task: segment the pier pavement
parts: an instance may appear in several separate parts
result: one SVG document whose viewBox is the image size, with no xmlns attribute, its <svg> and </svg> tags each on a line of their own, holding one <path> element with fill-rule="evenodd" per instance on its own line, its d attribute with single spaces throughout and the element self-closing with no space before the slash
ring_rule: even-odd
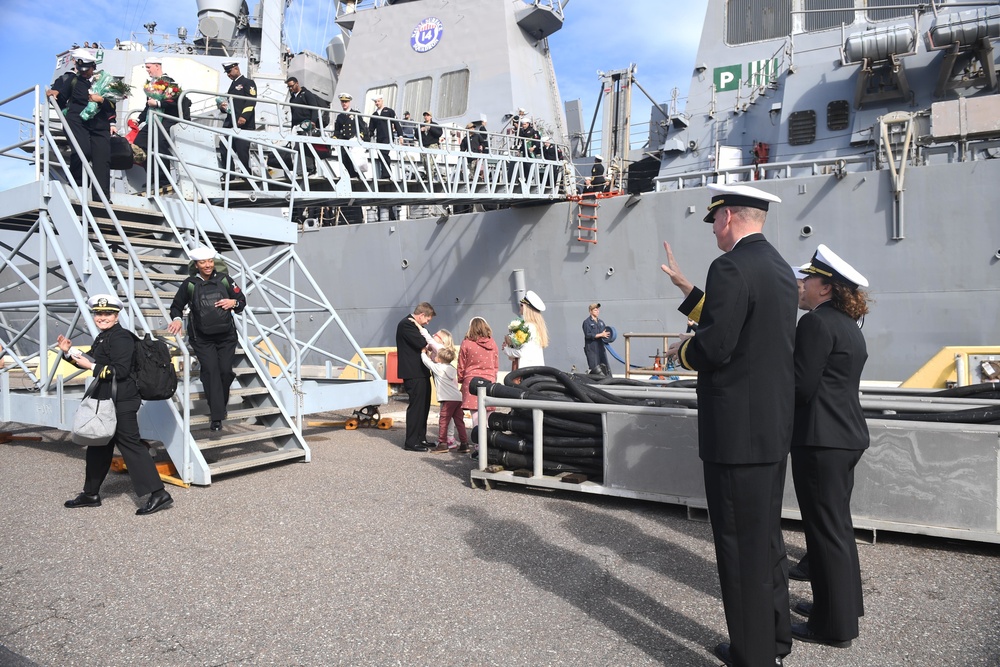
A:
<svg viewBox="0 0 1000 667">
<path fill-rule="evenodd" d="M 41 435 L 44 441 L 0 443 L 0 667 L 130 667 L 390 665 L 439 666 L 715 666 L 710 648 L 727 639 L 709 524 L 688 519 L 680 506 L 508 486 L 487 490 L 470 488 L 468 456 L 404 452 L 401 420 L 389 431 L 308 428 L 313 460 L 219 478 L 211 487 L 170 488 L 175 507 L 145 518 L 133 514 L 139 505 L 125 475 L 112 473 L 104 486 L 102 507 L 70 510 L 61 504 L 81 490 L 84 454 L 64 433 L 5 424 L 2 429 Z M 859 638 L 849 650 L 797 643 L 785 664 L 791 667 L 937 666 L 996 667 L 1000 661 L 1000 546 L 915 536 L 858 531 L 866 608 Z M 800 557 L 806 548 L 799 523 L 785 522 L 789 556 Z M 808 583 L 791 582 L 791 603 L 810 599 Z M 390 404 L 382 414 L 402 417 L 402 404 Z"/>
</svg>

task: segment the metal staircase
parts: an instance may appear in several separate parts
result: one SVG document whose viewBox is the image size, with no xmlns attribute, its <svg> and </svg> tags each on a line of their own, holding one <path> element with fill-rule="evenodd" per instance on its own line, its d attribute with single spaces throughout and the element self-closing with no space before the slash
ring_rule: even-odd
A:
<svg viewBox="0 0 1000 667">
<path fill-rule="evenodd" d="M 117 293 L 125 303 L 120 324 L 140 336 L 148 333 L 167 342 L 177 363 L 179 386 L 173 400 L 145 402 L 138 416 L 143 437 L 162 442 L 184 482 L 209 485 L 214 476 L 281 461 L 310 459 L 310 452 L 300 429 L 305 413 L 385 403 L 388 387 L 345 328 L 328 300 L 295 254 L 296 225 L 275 218 L 273 211 L 242 210 L 237 213 L 215 205 L 196 186 L 192 198 L 138 197 L 115 192 L 111 202 L 100 192 L 99 202 L 88 202 L 93 174 L 85 162 L 83 184 L 65 183 L 69 152 L 80 150 L 73 137 L 61 132 L 62 116 L 45 113 L 35 89 L 35 117 L 18 119 L 33 123 L 35 132 L 19 146 L 34 154 L 38 180 L 0 193 L 0 328 L 5 364 L 0 376 L 0 419 L 68 430 L 82 393 L 84 372 L 61 362 L 53 344 L 59 332 L 84 345 L 98 333 L 84 305 L 89 293 Z M 197 245 L 208 245 L 224 256 L 234 281 L 245 290 L 249 306 L 237 319 L 239 340 L 228 416 L 223 433 L 208 432 L 207 406 L 197 373 L 197 362 L 183 339 L 168 334 L 169 303 L 188 272 L 187 250 Z M 337 333 L 351 350 L 340 356 L 319 346 L 319 336 Z M 331 365 L 354 367 L 360 380 L 347 381 L 331 378 Z M 264 246 L 272 249 L 264 261 L 253 264 L 244 257 L 242 250 Z M 298 308 L 308 308 L 313 325 L 308 332 L 298 331 L 294 315 Z M 160 165 L 174 188 L 191 169 L 179 161 L 175 179 L 165 162 Z M 327 372 L 305 377 L 306 361 Z M 158 182 L 150 192 L 161 192 Z"/>
</svg>

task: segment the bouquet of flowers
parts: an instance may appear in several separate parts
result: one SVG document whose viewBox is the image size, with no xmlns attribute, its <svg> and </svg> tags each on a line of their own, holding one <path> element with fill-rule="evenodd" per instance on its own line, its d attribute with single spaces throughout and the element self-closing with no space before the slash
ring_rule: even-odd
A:
<svg viewBox="0 0 1000 667">
<path fill-rule="evenodd" d="M 114 102 L 116 97 L 114 84 L 119 81 L 107 71 L 100 71 L 90 86 L 90 93 L 112 98 L 110 101 Z M 98 107 L 98 103 L 90 100 L 80 113 L 80 117 L 85 121 L 89 121 L 97 113 Z"/>
<path fill-rule="evenodd" d="M 516 349 L 521 347 L 530 340 L 531 334 L 530 330 L 526 322 L 522 318 L 518 318 L 511 321 L 508 327 L 510 346 Z"/>
<path fill-rule="evenodd" d="M 177 83 L 166 78 L 159 78 L 146 83 L 143 89 L 147 97 L 154 99 L 161 103 L 165 101 L 169 102 L 177 100 L 181 92 L 181 88 Z"/>
</svg>

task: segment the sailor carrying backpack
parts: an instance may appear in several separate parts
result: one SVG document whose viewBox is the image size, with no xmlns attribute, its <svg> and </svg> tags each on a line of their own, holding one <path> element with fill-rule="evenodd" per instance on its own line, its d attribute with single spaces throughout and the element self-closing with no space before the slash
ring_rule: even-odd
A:
<svg viewBox="0 0 1000 667">
<path fill-rule="evenodd" d="M 208 336 L 219 336 L 229 333 L 234 326 L 233 316 L 231 312 L 215 306 L 216 301 L 230 298 L 229 293 L 231 282 L 228 276 L 228 267 L 221 257 L 215 257 L 215 275 L 208 280 L 196 279 L 188 282 L 188 291 L 191 313 L 197 333 Z M 197 268 L 193 260 L 189 266 L 189 272 L 193 277 L 197 272 Z"/>
<path fill-rule="evenodd" d="M 171 361 L 170 351 L 166 343 L 161 340 L 154 340 L 149 333 L 141 339 L 133 334 L 135 341 L 132 375 L 135 379 L 140 396 L 145 401 L 170 399 L 175 393 L 177 385 L 177 376 Z"/>
</svg>

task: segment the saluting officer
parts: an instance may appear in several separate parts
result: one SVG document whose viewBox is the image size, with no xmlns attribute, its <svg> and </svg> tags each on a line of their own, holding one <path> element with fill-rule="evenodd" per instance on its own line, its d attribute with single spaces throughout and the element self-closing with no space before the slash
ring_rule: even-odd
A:
<svg viewBox="0 0 1000 667">
<path fill-rule="evenodd" d="M 792 637 L 801 641 L 847 648 L 859 634 L 858 618 L 864 614 L 861 576 L 850 506 L 854 482 L 854 469 L 871 441 L 859 397 L 861 375 L 867 359 L 866 342 L 857 322 L 868 313 L 867 279 L 828 247 L 820 244 L 809 265 L 802 267 L 800 306 L 809 311 L 799 319 L 795 342 L 795 415 L 791 451 L 793 479 L 806 537 L 813 602 L 796 604 L 796 611 L 808 616 L 808 622 L 791 625 Z"/>
<path fill-rule="evenodd" d="M 241 96 L 237 100 L 231 97 L 221 103 L 220 108 L 226 115 L 223 128 L 232 128 L 234 114 L 236 118 L 236 126 L 243 130 L 255 130 L 255 100 L 242 98 L 256 98 L 257 93 L 255 82 L 241 74 L 239 63 L 235 62 L 227 62 L 222 65 L 227 76 L 232 82 L 226 94 L 230 96 Z M 233 150 L 245 168 L 248 174 L 252 173 L 250 165 L 250 141 L 242 138 L 233 138 L 232 142 Z M 235 114 L 229 112 L 229 104 L 230 100 L 234 105 Z"/>
<path fill-rule="evenodd" d="M 706 496 L 716 550 L 718 570 L 730 642 L 717 645 L 714 652 L 725 664 L 740 667 L 780 665 L 792 642 L 788 601 L 787 560 L 780 526 L 782 495 L 792 432 L 795 387 L 794 358 L 797 286 L 790 267 L 761 233 L 770 203 L 780 203 L 779 197 L 749 186 L 712 185 L 708 187 L 713 196 L 705 222 L 710 223 L 722 254 L 711 263 L 707 276 L 708 293 L 698 290 L 680 273 L 668 243 L 664 243 L 669 263 L 660 267 L 687 297 L 678 310 L 699 323 L 695 335 L 669 347 L 667 355 L 678 358 L 684 368 L 699 371 L 697 382 L 699 451 L 703 464 Z"/>
<path fill-rule="evenodd" d="M 215 251 L 205 246 L 190 251 L 189 256 L 195 263 L 196 274 L 188 277 L 182 282 L 171 304 L 170 311 L 171 321 L 167 328 L 171 334 L 179 335 L 183 328 L 182 314 L 185 308 L 190 306 L 189 339 L 200 364 L 200 379 L 205 390 L 210 411 L 210 431 L 220 431 L 226 418 L 231 386 L 234 380 L 233 365 L 238 338 L 233 313 L 241 313 L 246 306 L 245 296 L 230 276 L 218 274 L 215 265 Z"/>
</svg>

